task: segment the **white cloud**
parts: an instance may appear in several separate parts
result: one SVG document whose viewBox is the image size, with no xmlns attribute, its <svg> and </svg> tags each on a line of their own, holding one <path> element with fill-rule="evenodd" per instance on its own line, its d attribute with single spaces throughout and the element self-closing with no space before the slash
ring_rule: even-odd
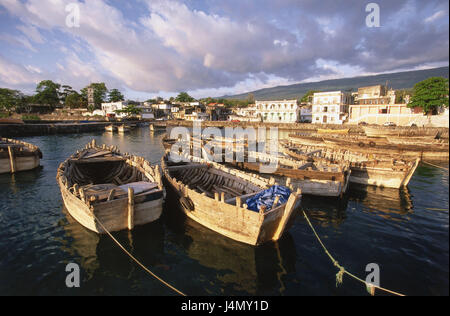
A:
<svg viewBox="0 0 450 316">
<path fill-rule="evenodd" d="M 46 53 L 54 47 L 54 67 L 33 63 L 32 69 L 28 59 L 22 63 L 27 67 L 14 64 L 9 81 L 30 83 L 24 74 L 32 74 L 34 79 L 57 79 L 74 87 L 82 87 L 94 81 L 105 81 L 109 87 L 123 88 L 128 91 L 162 94 L 179 91 L 191 91 L 197 95 L 201 93 L 214 95 L 238 93 L 279 84 L 286 84 L 319 78 L 346 76 L 421 65 L 448 59 L 448 39 L 442 39 L 442 31 L 448 38 L 448 25 L 440 28 L 424 27 L 424 23 L 431 23 L 448 14 L 448 9 L 437 6 L 422 11 L 418 2 L 400 1 L 395 3 L 386 1 L 383 5 L 383 27 L 376 30 L 369 30 L 364 26 L 365 10 L 348 10 L 360 6 L 358 1 L 349 1 L 348 6 L 339 11 L 340 5 L 333 1 L 325 3 L 312 1 L 250 2 L 231 0 L 224 2 L 212 1 L 198 9 L 193 1 L 186 4 L 171 0 L 139 0 L 148 7 L 137 12 L 135 18 L 129 17 L 105 0 L 78 2 L 81 14 L 79 28 L 68 28 L 65 23 L 66 15 L 65 6 L 76 0 L 0 0 L 0 4 L 13 16 L 20 19 L 20 25 L 14 27 L 24 35 L 0 34 L 0 40 L 9 44 L 27 48 L 32 56 L 42 57 L 37 49 L 44 43 Z M 415 20 L 409 20 L 412 13 L 421 16 Z M 402 8 L 411 6 L 410 12 L 406 14 Z M 115 4 L 133 9 L 131 4 Z M 435 12 L 427 18 L 423 12 Z"/>
<path fill-rule="evenodd" d="M 444 17 L 446 13 L 445 10 L 441 10 L 428 17 L 424 20 L 426 24 L 427 23 L 431 23 L 441 18 L 442 17 Z"/>
<path fill-rule="evenodd" d="M 31 40 L 36 43 L 37 43 L 41 44 L 45 42 L 44 38 L 42 36 L 36 27 L 35 27 L 31 25 L 20 25 L 16 27 L 19 30 L 23 33 Z"/>
</svg>

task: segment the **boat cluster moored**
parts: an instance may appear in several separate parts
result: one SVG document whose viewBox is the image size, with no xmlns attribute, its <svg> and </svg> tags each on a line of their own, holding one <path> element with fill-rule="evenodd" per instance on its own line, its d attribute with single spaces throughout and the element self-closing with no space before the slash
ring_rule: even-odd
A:
<svg viewBox="0 0 450 316">
<path fill-rule="evenodd" d="M 339 198 L 345 194 L 351 183 L 393 188 L 406 187 L 423 157 L 448 160 L 448 141 L 427 135 L 392 135 L 388 138 L 380 136 L 374 137 L 349 135 L 347 129 L 334 134 L 322 130 L 315 135 L 290 135 L 289 139 L 279 141 L 277 154 L 268 153 L 254 150 L 254 146 L 244 139 L 238 140 L 223 137 L 200 139 L 189 137 L 185 143 L 180 139 L 162 138 L 166 152 L 161 161 L 161 167 L 151 164 L 143 158 L 120 152 L 116 146 L 98 145 L 93 141 L 61 163 L 57 171 L 57 180 L 65 206 L 72 217 L 88 229 L 100 233 L 131 229 L 136 226 L 152 222 L 160 218 L 166 193 L 164 183 L 187 217 L 220 234 L 237 241 L 252 245 L 278 240 L 289 228 L 296 216 L 303 194 Z M 9 139 L 0 139 L 0 174 L 36 168 L 42 155 L 37 146 Z M 174 146 L 179 141 L 183 148 L 189 148 L 188 152 L 179 151 L 180 147 Z M 193 155 L 194 149 L 200 149 L 200 156 Z M 411 137 L 422 140 L 411 144 Z M 216 152 L 214 147 L 219 147 L 222 151 Z"/>
</svg>

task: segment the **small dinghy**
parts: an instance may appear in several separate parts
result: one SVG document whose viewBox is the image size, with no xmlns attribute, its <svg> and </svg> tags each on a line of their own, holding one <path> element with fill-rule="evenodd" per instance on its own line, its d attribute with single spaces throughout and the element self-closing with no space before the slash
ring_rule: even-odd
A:
<svg viewBox="0 0 450 316">
<path fill-rule="evenodd" d="M 159 166 L 152 166 L 144 158 L 120 153 L 116 147 L 108 146 L 97 147 L 94 140 L 82 150 L 73 155 L 59 166 L 57 174 L 57 179 L 65 205 L 71 216 L 88 229 L 100 233 L 106 233 L 99 223 L 100 221 L 108 231 L 117 231 L 125 229 L 132 229 L 137 225 L 141 225 L 158 220 L 161 214 L 164 196 L 164 191 Z"/>
<path fill-rule="evenodd" d="M 12 139 L 0 138 L 0 174 L 7 173 L 15 173 L 15 172 L 31 170 L 39 167 L 40 163 L 40 159 L 42 159 L 42 154 L 40 150 L 37 146 L 24 142 Z"/>
<path fill-rule="evenodd" d="M 190 162 L 173 163 L 170 158 L 170 151 L 162 158 L 162 167 L 164 175 L 174 192 L 178 195 L 179 203 L 184 213 L 193 220 L 212 230 L 237 241 L 252 245 L 259 245 L 269 241 L 275 241 L 279 239 L 292 223 L 296 215 L 295 210 L 300 206 L 301 198 L 301 190 L 292 193 L 291 188 L 282 187 L 272 188 L 277 184 L 257 175 L 252 175 L 214 163 L 210 163 L 198 158 L 185 156 Z"/>
<path fill-rule="evenodd" d="M 105 130 L 108 132 L 113 132 L 117 130 L 117 127 L 113 125 L 107 125 L 109 126 L 105 126 Z"/>
</svg>

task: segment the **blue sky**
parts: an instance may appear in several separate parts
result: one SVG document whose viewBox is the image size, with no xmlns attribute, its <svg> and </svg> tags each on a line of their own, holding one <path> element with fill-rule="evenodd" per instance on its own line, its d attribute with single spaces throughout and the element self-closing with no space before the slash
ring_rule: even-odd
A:
<svg viewBox="0 0 450 316">
<path fill-rule="evenodd" d="M 351 0 L 277 0 L 211 0 L 207 1 L 147 0 L 122 1 L 116 0 L 0 0 L 0 87 L 19 89 L 27 93 L 32 93 L 38 81 L 49 79 L 80 89 L 92 82 L 106 82 L 108 88 L 119 88 L 128 98 L 144 100 L 158 95 L 166 97 L 185 91 L 196 97 L 217 96 L 240 93 L 273 86 L 328 79 L 443 66 L 449 64 L 449 1 L 396 0 L 376 1 L 380 9 L 380 27 L 370 28 L 366 26 L 366 5 L 371 1 Z M 79 9 L 79 27 L 69 27 L 65 21 L 70 12 L 65 9 L 70 4 L 76 4 Z"/>
</svg>

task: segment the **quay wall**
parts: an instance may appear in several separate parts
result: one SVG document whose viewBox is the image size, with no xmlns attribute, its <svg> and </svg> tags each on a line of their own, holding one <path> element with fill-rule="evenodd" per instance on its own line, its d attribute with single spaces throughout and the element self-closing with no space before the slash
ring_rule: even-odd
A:
<svg viewBox="0 0 450 316">
<path fill-rule="evenodd" d="M 0 137 L 13 137 L 36 136 L 59 134 L 74 134 L 92 132 L 100 131 L 104 131 L 106 125 L 112 124 L 105 121 L 105 123 L 64 123 L 42 124 L 43 123 L 35 124 L 0 124 Z"/>
<path fill-rule="evenodd" d="M 239 127 L 246 128 L 250 127 L 257 128 L 261 127 L 262 128 L 278 127 L 279 130 L 284 130 L 296 132 L 306 131 L 307 132 L 314 132 L 318 129 L 327 129 L 336 130 L 349 129 L 349 134 L 365 134 L 363 126 L 348 124 L 338 125 L 340 124 L 322 124 L 300 123 L 273 123 L 251 122 L 240 122 L 218 121 L 205 121 L 200 123 L 202 128 L 211 127 L 217 127 L 221 128 L 230 127 Z M 392 127 L 376 126 L 372 125 L 371 126 L 381 130 L 386 129 L 398 131 L 401 135 L 404 131 L 407 135 L 408 131 L 416 130 L 418 127 L 408 127 L 402 126 Z M 176 126 L 193 127 L 193 122 L 191 121 L 167 121 L 165 124 L 170 127 Z M 445 135 L 448 135 L 449 128 L 445 127 L 425 127 L 425 128 L 429 134 L 440 132 Z M 423 130 L 423 127 L 419 128 Z"/>
</svg>

